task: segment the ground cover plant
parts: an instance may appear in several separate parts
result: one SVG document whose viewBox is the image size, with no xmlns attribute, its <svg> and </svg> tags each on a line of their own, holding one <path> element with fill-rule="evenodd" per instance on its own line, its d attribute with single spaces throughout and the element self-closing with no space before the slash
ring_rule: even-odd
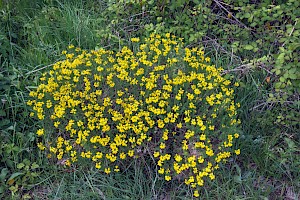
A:
<svg viewBox="0 0 300 200">
<path fill-rule="evenodd" d="M 196 48 L 182 48 L 183 42 L 176 41 L 176 37 L 167 33 L 163 36 L 152 34 L 133 51 L 125 46 L 118 52 L 107 51 L 103 49 L 89 52 L 69 45 L 70 52 L 64 51 L 67 59 L 54 64 L 52 70 L 43 74 L 38 88 L 28 94 L 34 98 L 26 103 L 34 109 L 31 115 L 43 122 L 41 128 L 37 130 L 37 135 L 46 139 L 37 144 L 41 151 L 46 150 L 61 162 L 68 166 L 84 158 L 93 162 L 96 169 L 100 169 L 107 174 L 120 171 L 120 165 L 126 166 L 127 160 L 132 157 L 141 157 L 144 151 L 149 151 L 157 161 L 158 171 L 168 181 L 177 176 L 183 176 L 184 182 L 192 187 L 203 186 L 206 178 L 215 179 L 214 171 L 219 168 L 219 163 L 228 159 L 234 151 L 230 150 L 233 145 L 233 141 L 239 137 L 236 126 L 241 121 L 236 118 L 238 104 L 234 102 L 234 90 L 230 80 L 226 79 L 221 76 L 222 69 L 209 64 L 210 58 L 204 56 L 204 51 Z M 131 38 L 132 43 L 139 42 L 140 38 Z M 196 189 L 193 196 L 198 197 L 200 193 Z M 236 154 L 240 155 L 240 150 L 236 149 Z"/>
<path fill-rule="evenodd" d="M 54 63 L 64 62 L 66 54 L 77 53 L 75 48 L 67 49 L 72 44 L 86 53 L 101 50 L 107 52 L 120 52 L 125 45 L 133 52 L 139 51 L 140 43 L 150 36 L 153 32 L 163 36 L 167 33 L 183 38 L 182 48 L 204 50 L 204 58 L 209 57 L 210 61 L 202 61 L 206 65 L 215 65 L 216 70 L 222 68 L 221 77 L 240 84 L 235 90 L 234 102 L 241 104 L 236 109 L 237 114 L 236 119 L 240 119 L 241 123 L 238 128 L 239 138 L 232 147 L 232 153 L 236 149 L 240 149 L 240 155 L 230 157 L 227 162 L 219 164 L 219 169 L 214 171 L 214 181 L 207 177 L 204 184 L 198 191 L 201 199 L 299 199 L 299 193 L 299 90 L 299 2 L 294 0 L 284 1 L 197 1 L 57 1 L 52 0 L 36 1 L 22 0 L 4 1 L 0 2 L 0 99 L 0 199 L 190 199 L 194 198 L 194 190 L 191 184 L 186 185 L 184 179 L 189 182 L 189 173 L 185 173 L 181 176 L 171 176 L 172 180 L 167 181 L 158 162 L 160 158 L 153 155 L 156 152 L 169 154 L 170 142 L 174 137 L 170 133 L 163 149 L 158 148 L 163 146 L 163 137 L 151 138 L 157 144 L 157 150 L 145 140 L 142 146 L 133 148 L 135 158 L 126 160 L 117 160 L 120 172 L 107 174 L 99 171 L 96 166 L 80 156 L 81 164 L 72 163 L 68 168 L 67 155 L 58 161 L 55 153 L 47 158 L 49 144 L 46 136 L 57 133 L 45 130 L 42 138 L 35 133 L 40 129 L 52 126 L 49 119 L 45 125 L 29 116 L 33 110 L 25 103 L 34 99 L 28 95 L 37 89 L 42 82 L 39 78 L 48 73 L 52 68 Z M 54 130 L 60 130 L 59 134 L 65 133 L 63 125 L 69 123 L 70 118 L 66 119 Z M 71 138 L 66 134 L 60 136 L 76 143 L 77 138 Z M 160 136 L 165 136 L 159 127 L 155 133 Z M 88 145 L 77 146 L 81 153 Z M 139 43 L 134 42 L 129 38 L 140 38 Z M 185 92 L 192 90 L 187 83 Z M 172 160 L 163 162 L 163 167 Z M 219 142 L 211 140 L 212 145 Z M 60 53 L 65 50 L 69 51 L 65 54 Z M 177 74 L 173 71 L 169 76 Z"/>
</svg>

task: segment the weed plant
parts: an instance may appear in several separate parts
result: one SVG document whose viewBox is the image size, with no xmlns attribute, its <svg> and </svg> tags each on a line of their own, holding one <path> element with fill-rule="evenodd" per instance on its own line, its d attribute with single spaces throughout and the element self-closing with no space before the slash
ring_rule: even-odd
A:
<svg viewBox="0 0 300 200">
<path fill-rule="evenodd" d="M 117 53 L 103 49 L 88 52 L 70 45 L 68 51 L 63 51 L 66 59 L 54 64 L 52 70 L 43 74 L 37 89 L 30 92 L 32 99 L 26 103 L 36 111 L 30 114 L 41 121 L 41 128 L 37 130 L 37 136 L 44 138 L 38 144 L 40 150 L 49 152 L 48 158 L 53 157 L 68 166 L 83 159 L 93 162 L 95 167 L 108 174 L 120 171 L 120 165 L 126 165 L 126 161 L 132 158 L 139 158 L 148 150 L 157 161 L 158 173 L 162 175 L 166 181 L 176 178 L 183 177 L 185 183 L 195 189 L 194 196 L 199 197 L 198 187 L 203 186 L 205 179 L 215 180 L 214 171 L 219 168 L 219 162 L 226 162 L 228 158 L 232 156 L 233 141 L 239 137 L 236 127 L 240 122 L 236 117 L 239 104 L 234 102 L 234 91 L 231 87 L 238 86 L 220 75 L 223 69 L 209 64 L 210 58 L 204 56 L 203 50 L 195 48 L 183 48 L 182 38 L 178 40 L 169 34 L 163 36 L 152 34 L 144 42 L 138 45 L 134 45 L 132 50 L 125 46 Z M 140 38 L 131 38 L 132 43 L 138 43 Z M 240 155 L 240 150 L 236 149 L 235 153 Z"/>
</svg>

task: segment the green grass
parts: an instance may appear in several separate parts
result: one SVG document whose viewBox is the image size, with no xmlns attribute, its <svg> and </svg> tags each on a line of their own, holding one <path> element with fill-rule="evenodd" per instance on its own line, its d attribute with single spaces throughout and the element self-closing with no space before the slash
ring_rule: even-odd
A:
<svg viewBox="0 0 300 200">
<path fill-rule="evenodd" d="M 102 174 L 89 167 L 80 167 L 72 169 L 66 169 L 46 159 L 44 155 L 38 151 L 35 144 L 37 139 L 34 132 L 39 123 L 29 118 L 29 111 L 26 105 L 29 91 L 38 83 L 38 76 L 49 68 L 51 64 L 61 59 L 60 52 L 70 44 L 89 49 L 102 46 L 113 49 L 118 49 L 121 43 L 126 43 L 128 38 L 121 38 L 107 26 L 109 22 L 107 17 L 103 14 L 106 8 L 105 1 L 94 2 L 72 1 L 45 1 L 36 4 L 26 1 L 15 7 L 6 8 L 5 1 L 1 1 L 0 30 L 1 55 L 0 60 L 0 182 L 0 198 L 15 199 L 30 197 L 34 199 L 169 199 L 192 199 L 192 192 L 188 187 L 178 181 L 166 182 L 155 173 L 155 167 L 151 159 L 141 162 L 135 161 L 122 173 L 110 175 Z M 241 137 L 236 146 L 242 150 L 241 155 L 228 161 L 219 171 L 215 181 L 208 183 L 201 192 L 201 199 L 284 199 L 295 200 L 300 198 L 300 151 L 299 126 L 284 126 L 278 122 L 278 116 L 283 110 L 280 104 L 271 105 L 267 103 L 268 94 L 272 91 L 272 84 L 265 81 L 267 75 L 265 71 L 260 69 L 251 69 L 230 73 L 234 78 L 240 80 L 241 86 L 237 92 L 236 100 L 242 104 L 238 114 L 242 120 L 241 131 Z M 226 69 L 233 69 L 241 65 L 239 57 L 230 55 L 230 48 L 225 46 L 220 49 L 216 43 L 209 43 L 206 47 L 206 52 L 217 66 L 222 66 Z M 25 163 L 24 158 L 29 160 L 28 169 L 17 164 Z M 34 162 L 38 167 L 31 167 Z M 290 112 L 287 107 L 286 113 Z"/>
</svg>

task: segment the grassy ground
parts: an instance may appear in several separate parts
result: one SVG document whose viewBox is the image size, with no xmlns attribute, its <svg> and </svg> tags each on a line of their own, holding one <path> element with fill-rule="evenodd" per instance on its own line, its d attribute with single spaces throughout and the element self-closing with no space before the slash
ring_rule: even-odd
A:
<svg viewBox="0 0 300 200">
<path fill-rule="evenodd" d="M 70 44 L 88 49 L 92 49 L 102 46 L 113 49 L 118 49 L 121 44 L 128 42 L 127 36 L 120 37 L 108 27 L 110 23 L 104 13 L 106 6 L 104 2 L 100 1 L 96 4 L 89 1 L 85 4 L 81 1 L 37 1 L 21 0 L 15 5 L 0 1 L 1 18 L 0 37 L 0 101 L 0 198 L 6 199 L 161 199 L 192 199 L 191 189 L 180 182 L 166 182 L 156 174 L 155 166 L 148 161 L 134 161 L 123 173 L 108 175 L 101 174 L 91 168 L 79 167 L 68 169 L 48 160 L 37 150 L 35 132 L 38 123 L 29 118 L 29 111 L 26 102 L 29 92 L 37 83 L 39 75 L 50 67 L 52 63 L 61 59 L 60 52 Z M 231 73 L 241 84 L 236 96 L 236 101 L 242 103 L 238 114 L 242 121 L 241 130 L 241 138 L 236 146 L 242 150 L 240 156 L 232 159 L 225 165 L 221 166 L 215 181 L 209 183 L 204 187 L 201 195 L 203 199 L 276 199 L 295 200 L 300 198 L 300 154 L 299 129 L 282 126 L 277 120 L 283 109 L 280 104 L 267 104 L 266 99 L 272 86 L 266 79 L 267 75 L 263 69 L 246 69 L 241 71 Z M 217 65 L 233 69 L 241 65 L 240 57 L 234 57 L 218 47 L 214 42 L 206 45 L 206 52 Z"/>
</svg>

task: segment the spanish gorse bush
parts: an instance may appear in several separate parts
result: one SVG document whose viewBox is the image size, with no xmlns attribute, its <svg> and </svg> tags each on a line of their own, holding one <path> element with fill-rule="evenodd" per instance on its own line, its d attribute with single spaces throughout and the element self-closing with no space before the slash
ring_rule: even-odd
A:
<svg viewBox="0 0 300 200">
<path fill-rule="evenodd" d="M 108 174 L 112 172 L 122 170 L 121 163 L 126 164 L 128 160 L 144 156 L 146 152 L 151 152 L 157 163 L 160 174 L 168 181 L 182 175 L 186 184 L 194 188 L 194 196 L 199 196 L 197 188 L 203 186 L 205 179 L 215 179 L 214 171 L 219 168 L 219 163 L 227 160 L 234 153 L 239 155 L 240 149 L 233 150 L 233 141 L 239 137 L 236 126 L 241 122 L 237 119 L 236 109 L 240 105 L 234 101 L 234 88 L 239 83 L 233 83 L 220 75 L 223 69 L 210 64 L 210 58 L 205 57 L 203 49 L 196 48 L 183 48 L 183 41 L 167 33 L 163 36 L 152 34 L 141 43 L 139 38 L 132 38 L 132 49 L 124 46 L 118 53 L 104 49 L 88 51 L 70 45 L 68 51 L 63 51 L 65 59 L 54 64 L 50 71 L 44 73 L 40 79 L 40 83 L 36 90 L 30 92 L 31 100 L 27 102 L 35 111 L 30 115 L 40 120 L 42 127 L 36 132 L 40 139 L 37 146 L 43 151 L 47 151 L 49 157 L 62 161 L 66 166 L 70 166 L 74 163 L 88 160 L 98 169 Z"/>
</svg>

